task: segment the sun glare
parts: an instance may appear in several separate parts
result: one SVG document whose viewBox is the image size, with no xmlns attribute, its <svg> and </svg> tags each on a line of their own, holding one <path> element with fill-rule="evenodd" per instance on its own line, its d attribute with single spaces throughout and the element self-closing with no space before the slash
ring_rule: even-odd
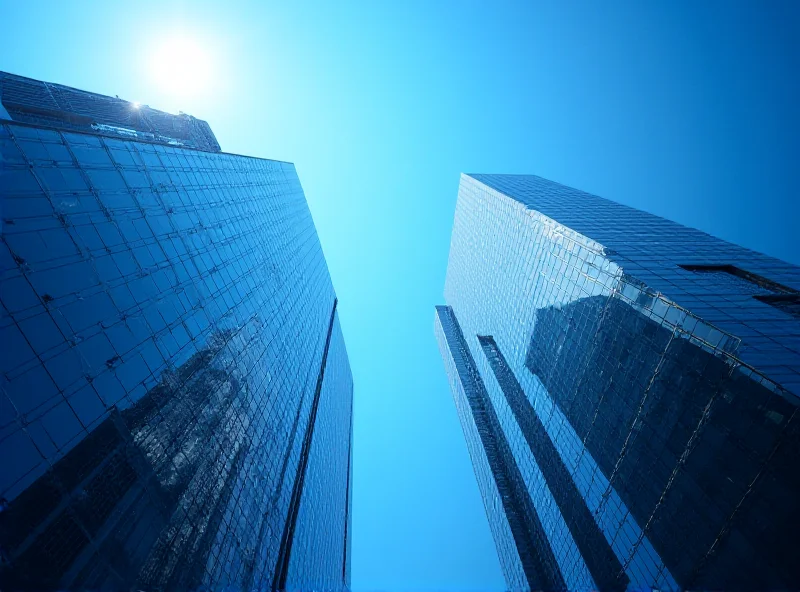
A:
<svg viewBox="0 0 800 592">
<path fill-rule="evenodd" d="M 177 98 L 192 95 L 203 91 L 211 84 L 213 65 L 210 53 L 203 45 L 192 39 L 185 36 L 174 36 L 154 45 L 154 49 L 150 57 L 148 68 L 156 83 L 167 92 Z"/>
</svg>

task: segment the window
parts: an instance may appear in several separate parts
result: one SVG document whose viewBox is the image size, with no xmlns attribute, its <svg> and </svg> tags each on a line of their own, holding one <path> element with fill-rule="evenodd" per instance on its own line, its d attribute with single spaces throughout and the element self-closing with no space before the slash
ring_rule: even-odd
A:
<svg viewBox="0 0 800 592">
<path fill-rule="evenodd" d="M 780 294 L 798 294 L 797 291 L 759 275 L 739 268 L 732 265 L 679 265 L 682 269 L 699 273 L 725 273 L 740 278 L 768 291 Z"/>
<path fill-rule="evenodd" d="M 678 265 L 683 269 L 697 273 L 726 274 L 737 286 L 741 292 L 751 294 L 755 299 L 770 305 L 793 317 L 800 318 L 800 291 L 791 288 L 759 275 L 742 269 L 732 265 Z"/>
<path fill-rule="evenodd" d="M 753 297 L 760 301 L 768 304 L 788 314 L 797 318 L 800 318 L 800 294 L 795 293 L 793 294 L 757 295 Z"/>
</svg>

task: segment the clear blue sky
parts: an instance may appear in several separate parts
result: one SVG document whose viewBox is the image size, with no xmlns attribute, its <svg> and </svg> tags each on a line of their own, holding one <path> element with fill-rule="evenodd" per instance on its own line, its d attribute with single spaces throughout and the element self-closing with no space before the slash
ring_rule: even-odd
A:
<svg viewBox="0 0 800 592">
<path fill-rule="evenodd" d="M 296 162 L 339 296 L 341 319 L 355 380 L 355 423 L 353 584 L 356 589 L 502 589 L 503 581 L 432 332 L 434 304 L 441 302 L 459 172 L 533 173 L 645 209 L 785 260 L 800 263 L 800 50 L 800 2 L 642 2 L 492 3 L 301 1 L 200 3 L 173 1 L 40 2 L 0 0 L 0 69 L 138 101 L 167 110 L 181 110 L 208 120 L 225 151 Z M 202 46 L 210 63 L 207 84 L 188 94 L 156 74 L 151 54 L 176 32 Z"/>
</svg>

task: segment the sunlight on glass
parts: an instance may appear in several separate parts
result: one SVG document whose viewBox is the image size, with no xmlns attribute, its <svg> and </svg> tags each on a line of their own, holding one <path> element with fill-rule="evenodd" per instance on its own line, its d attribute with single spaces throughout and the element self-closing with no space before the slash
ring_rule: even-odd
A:
<svg viewBox="0 0 800 592">
<path fill-rule="evenodd" d="M 192 95 L 204 91 L 211 83 L 213 67 L 210 52 L 198 41 L 187 36 L 172 36 L 154 45 L 149 61 L 148 68 L 156 83 L 165 91 L 177 97 L 182 97 Z"/>
</svg>

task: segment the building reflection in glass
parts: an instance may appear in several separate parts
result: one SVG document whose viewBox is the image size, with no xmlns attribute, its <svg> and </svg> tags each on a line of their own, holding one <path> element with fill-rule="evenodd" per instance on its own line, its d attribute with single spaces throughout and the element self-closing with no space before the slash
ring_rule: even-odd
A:
<svg viewBox="0 0 800 592">
<path fill-rule="evenodd" d="M 118 99 L 0 73 L 0 204 L 0 556 L 0 588 L 51 589 L 306 588 L 340 590 L 349 586 L 353 382 L 337 311 L 337 300 L 308 207 L 293 164 L 222 153 L 207 123 L 184 115 L 171 115 Z"/>
<path fill-rule="evenodd" d="M 243 437 L 224 427 L 246 420 L 239 396 L 239 383 L 231 374 L 213 364 L 225 335 L 218 335 L 211 346 L 197 353 L 127 410 L 112 409 L 109 417 L 10 504 L 1 516 L 4 550 L 14 567 L 13 585 L 79 588 L 125 587 L 138 580 L 143 584 L 189 588 L 199 586 L 216 531 L 228 505 L 246 448 Z M 179 565 L 190 557 L 190 565 Z"/>
<path fill-rule="evenodd" d="M 790 492 L 798 491 L 797 452 L 800 445 L 795 397 L 778 389 L 770 389 L 729 356 L 700 346 L 684 328 L 664 326 L 617 297 L 597 296 L 538 311 L 525 366 L 538 377 L 591 456 L 632 515 L 681 587 L 705 589 L 789 588 L 800 579 L 800 572 L 792 557 L 794 525 L 800 515 Z M 594 512 L 602 512 L 602 502 Z"/>
<path fill-rule="evenodd" d="M 800 269 L 649 214 L 534 176 L 463 175 L 460 186 L 445 286 L 446 306 L 436 306 L 435 331 L 503 570 L 509 589 L 679 590 L 684 589 L 793 589 L 800 586 L 794 532 L 798 524 L 800 429 L 797 411 L 800 392 L 800 317 Z"/>
</svg>

